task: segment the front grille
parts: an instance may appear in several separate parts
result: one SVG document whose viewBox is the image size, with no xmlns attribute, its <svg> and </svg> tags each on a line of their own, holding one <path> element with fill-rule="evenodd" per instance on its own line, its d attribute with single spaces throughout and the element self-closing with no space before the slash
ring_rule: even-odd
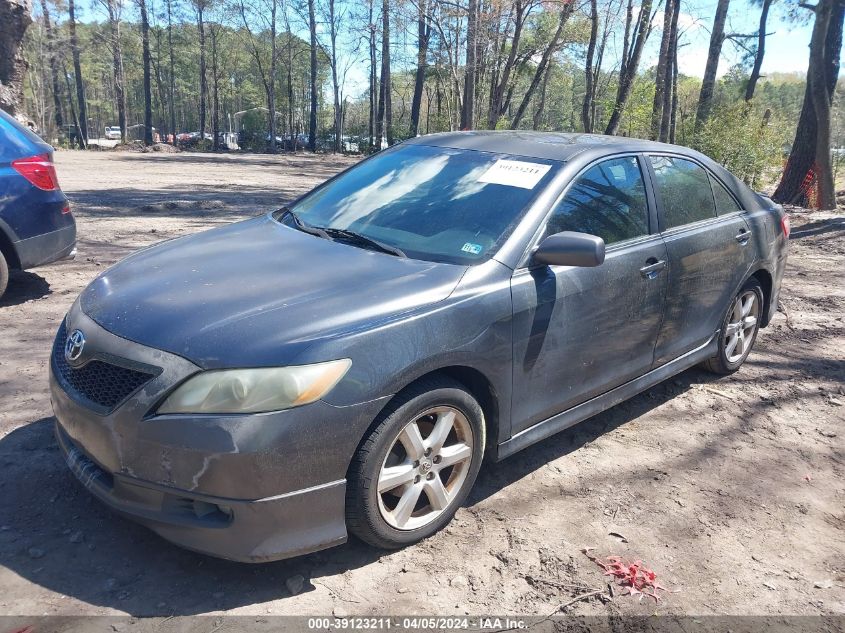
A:
<svg viewBox="0 0 845 633">
<path fill-rule="evenodd" d="M 71 367 L 67 362 L 64 355 L 64 346 L 67 336 L 66 325 L 63 321 L 55 340 L 52 355 L 52 361 L 54 372 L 68 394 L 87 405 L 94 404 L 95 408 L 105 413 L 110 412 L 138 389 L 157 375 L 157 374 L 138 370 L 95 359 L 78 368 Z"/>
</svg>

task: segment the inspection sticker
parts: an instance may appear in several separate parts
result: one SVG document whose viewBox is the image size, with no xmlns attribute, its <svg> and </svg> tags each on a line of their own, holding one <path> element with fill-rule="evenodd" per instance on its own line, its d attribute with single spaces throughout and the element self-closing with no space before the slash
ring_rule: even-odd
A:
<svg viewBox="0 0 845 633">
<path fill-rule="evenodd" d="M 504 185 L 528 189 L 533 189 L 546 173 L 550 170 L 551 166 L 542 164 L 512 160 L 500 159 L 479 177 L 478 182 Z"/>
<path fill-rule="evenodd" d="M 475 255 L 481 254 L 482 249 L 482 245 L 471 243 L 465 243 L 461 249 L 461 251 Z"/>
</svg>

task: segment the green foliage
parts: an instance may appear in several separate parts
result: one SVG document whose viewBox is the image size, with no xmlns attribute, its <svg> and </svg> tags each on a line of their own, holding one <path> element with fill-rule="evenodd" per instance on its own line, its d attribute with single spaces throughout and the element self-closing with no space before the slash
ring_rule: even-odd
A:
<svg viewBox="0 0 845 633">
<path fill-rule="evenodd" d="M 768 168 L 781 167 L 783 148 L 788 136 L 785 132 L 785 126 L 775 119 L 767 121 L 757 108 L 744 102 L 738 102 L 715 110 L 697 140 L 697 148 L 721 164 L 748 183 L 757 186 L 765 183 Z"/>
</svg>

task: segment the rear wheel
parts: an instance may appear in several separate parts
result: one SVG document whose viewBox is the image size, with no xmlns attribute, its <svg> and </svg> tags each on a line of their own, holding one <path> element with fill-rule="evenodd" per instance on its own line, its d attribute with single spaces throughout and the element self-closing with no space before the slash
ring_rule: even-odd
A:
<svg viewBox="0 0 845 633">
<path fill-rule="evenodd" d="M 347 524 L 351 532 L 363 540 L 378 547 L 393 549 L 417 542 L 432 535 L 448 523 L 465 500 L 476 478 L 483 457 L 485 438 L 484 416 L 480 406 L 461 384 L 447 378 L 435 378 L 411 386 L 380 416 L 381 420 L 360 447 L 350 467 L 347 485 Z"/>
<path fill-rule="evenodd" d="M 759 330 L 763 307 L 763 294 L 761 286 L 753 276 L 744 285 L 728 307 L 722 322 L 719 337 L 719 351 L 704 363 L 705 368 L 714 373 L 725 375 L 735 372 L 745 361 L 752 348 Z"/>
<path fill-rule="evenodd" d="M 6 290 L 8 285 L 9 274 L 9 270 L 8 265 L 2 252 L 0 252 L 0 297 L 1 299 Z"/>
</svg>

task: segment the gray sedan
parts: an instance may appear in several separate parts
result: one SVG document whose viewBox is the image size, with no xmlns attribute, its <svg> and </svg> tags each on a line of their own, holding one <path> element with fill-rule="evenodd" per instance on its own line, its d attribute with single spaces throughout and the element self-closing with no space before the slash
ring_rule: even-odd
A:
<svg viewBox="0 0 845 633">
<path fill-rule="evenodd" d="M 73 473 L 101 501 L 186 548 L 240 561 L 265 561 L 298 555 L 342 543 L 349 532 L 378 547 L 395 548 L 422 540 L 444 527 L 467 497 L 483 461 L 496 462 L 699 363 L 720 375 L 737 371 L 774 313 L 786 258 L 789 224 L 782 209 L 754 192 L 713 161 L 687 148 L 615 137 L 511 132 L 473 132 L 424 136 L 377 153 L 275 213 L 140 250 L 98 277 L 73 304 L 57 333 L 49 372 L 57 438 Z"/>
</svg>

